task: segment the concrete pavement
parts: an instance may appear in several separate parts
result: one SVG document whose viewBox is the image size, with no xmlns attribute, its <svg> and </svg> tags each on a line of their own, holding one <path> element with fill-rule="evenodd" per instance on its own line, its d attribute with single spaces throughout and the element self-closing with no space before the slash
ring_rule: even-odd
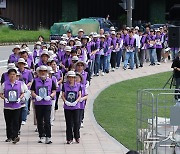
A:
<svg viewBox="0 0 180 154">
<path fill-rule="evenodd" d="M 124 71 L 122 68 L 101 77 L 94 77 L 92 80 L 91 85 L 88 90 L 89 92 L 89 98 L 86 109 L 85 114 L 84 128 L 81 129 L 81 141 L 79 145 L 75 143 L 71 145 L 66 145 L 65 130 L 65 123 L 63 109 L 62 107 L 63 103 L 60 99 L 60 109 L 56 113 L 54 125 L 52 128 L 52 138 L 53 144 L 49 145 L 37 143 L 38 139 L 38 134 L 33 131 L 37 128 L 33 124 L 33 113 L 32 109 L 27 121 L 26 125 L 22 126 L 21 135 L 20 134 L 21 140 L 18 144 L 14 145 L 11 143 L 5 143 L 4 140 L 6 139 L 5 130 L 5 124 L 3 116 L 3 104 L 1 99 L 0 102 L 0 146 L 0 153 L 3 154 L 42 154 L 40 153 L 47 154 L 86 154 L 125 154 L 128 150 L 122 145 L 110 136 L 99 126 L 95 120 L 93 113 L 93 103 L 95 99 L 101 91 L 112 84 L 125 80 L 145 76 L 162 72 L 170 71 L 171 62 L 167 63 L 164 63 L 159 66 L 150 66 L 149 67 L 147 63 L 144 68 L 135 69 L 134 71 L 128 70 Z M 1 72 L 5 70 L 1 70 Z"/>
</svg>

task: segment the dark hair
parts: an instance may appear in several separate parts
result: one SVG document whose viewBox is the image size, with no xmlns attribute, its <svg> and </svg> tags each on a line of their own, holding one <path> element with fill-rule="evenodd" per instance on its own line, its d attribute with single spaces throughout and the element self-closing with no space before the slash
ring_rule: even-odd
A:
<svg viewBox="0 0 180 154">
<path fill-rule="evenodd" d="M 77 55 L 77 50 L 72 49 L 71 51 L 71 55 L 73 53 L 76 53 Z"/>
<path fill-rule="evenodd" d="M 39 35 L 38 39 L 41 37 L 43 39 L 45 38 L 41 35 Z"/>
<path fill-rule="evenodd" d="M 20 46 L 22 47 L 24 46 L 28 47 L 29 46 L 25 43 L 24 43 Z"/>
<path fill-rule="evenodd" d="M 130 150 L 130 151 L 125 154 L 140 154 L 136 151 Z"/>
<path fill-rule="evenodd" d="M 57 62 L 54 60 L 53 59 L 50 63 L 52 64 L 54 61 L 57 65 Z"/>
<path fill-rule="evenodd" d="M 9 69 L 8 71 L 8 75 L 12 72 L 16 73 L 17 75 L 17 70 L 12 68 L 13 69 Z"/>
</svg>

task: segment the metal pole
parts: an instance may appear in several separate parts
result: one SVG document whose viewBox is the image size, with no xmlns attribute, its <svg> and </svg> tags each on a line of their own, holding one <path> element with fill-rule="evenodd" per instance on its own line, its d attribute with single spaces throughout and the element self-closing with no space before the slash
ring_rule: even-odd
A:
<svg viewBox="0 0 180 154">
<path fill-rule="evenodd" d="M 127 0 L 127 25 L 128 27 L 132 27 L 132 0 Z"/>
</svg>

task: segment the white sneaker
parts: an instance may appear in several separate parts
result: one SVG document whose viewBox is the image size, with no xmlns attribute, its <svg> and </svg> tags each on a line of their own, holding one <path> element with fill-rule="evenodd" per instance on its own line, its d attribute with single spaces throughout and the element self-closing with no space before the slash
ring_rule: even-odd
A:
<svg viewBox="0 0 180 154">
<path fill-rule="evenodd" d="M 44 137 L 40 137 L 40 140 L 39 138 L 38 143 L 44 143 L 44 139 L 46 139 Z"/>
<path fill-rule="evenodd" d="M 50 137 L 46 137 L 46 139 L 45 143 L 47 144 L 51 144 L 52 142 Z"/>
<path fill-rule="evenodd" d="M 113 73 L 115 70 L 115 68 L 112 68 Z"/>
<path fill-rule="evenodd" d="M 119 67 L 116 67 L 116 69 L 119 69 Z"/>
<path fill-rule="evenodd" d="M 162 63 L 158 62 L 157 61 L 157 65 L 160 65 Z"/>
<path fill-rule="evenodd" d="M 54 122 L 52 120 L 51 125 L 52 126 L 54 126 Z"/>
<path fill-rule="evenodd" d="M 26 121 L 22 121 L 21 125 L 25 125 L 26 123 Z"/>
<path fill-rule="evenodd" d="M 167 59 L 164 59 L 164 63 L 167 63 Z"/>
<path fill-rule="evenodd" d="M 103 77 L 105 75 L 103 71 L 101 74 Z"/>
</svg>

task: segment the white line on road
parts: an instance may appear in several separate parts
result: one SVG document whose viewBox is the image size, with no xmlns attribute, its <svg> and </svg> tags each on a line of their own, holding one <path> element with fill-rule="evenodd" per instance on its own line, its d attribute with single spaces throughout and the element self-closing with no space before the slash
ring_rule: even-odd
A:
<svg viewBox="0 0 180 154">
<path fill-rule="evenodd" d="M 7 62 L 9 60 L 1 60 L 0 63 Z"/>
</svg>

